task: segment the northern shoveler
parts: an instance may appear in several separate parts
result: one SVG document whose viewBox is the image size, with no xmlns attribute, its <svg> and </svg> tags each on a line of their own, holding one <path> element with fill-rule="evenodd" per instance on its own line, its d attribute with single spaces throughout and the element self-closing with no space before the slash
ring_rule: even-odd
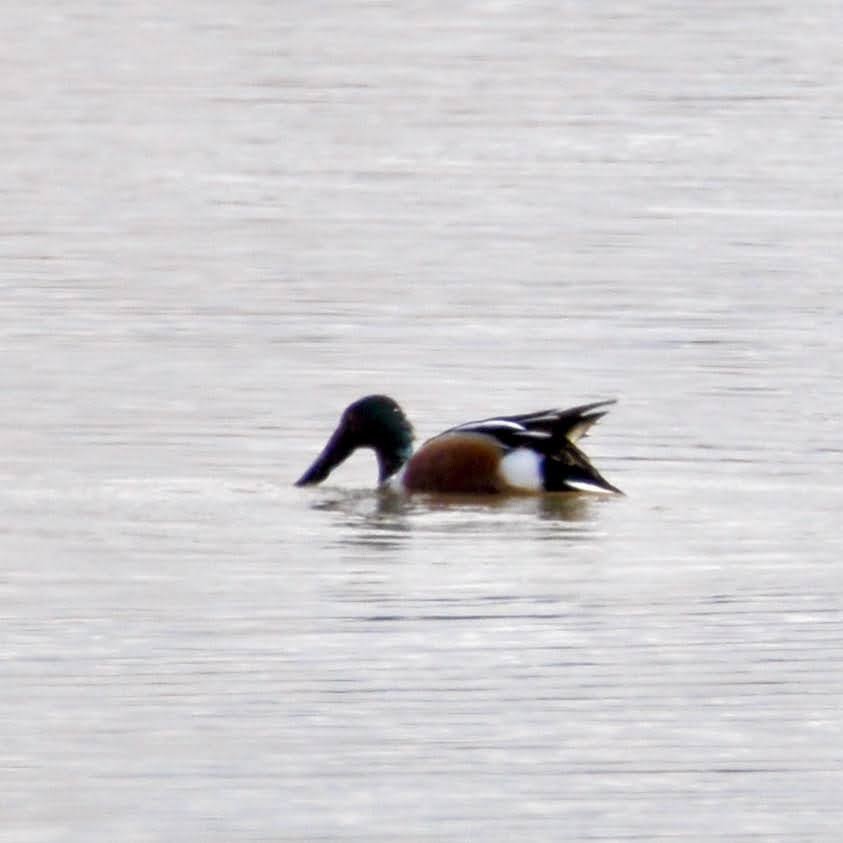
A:
<svg viewBox="0 0 843 843">
<path fill-rule="evenodd" d="M 377 456 L 380 484 L 408 492 L 481 493 L 587 491 L 623 493 L 599 474 L 576 444 L 614 401 L 601 401 L 564 410 L 553 410 L 473 421 L 450 429 L 425 442 L 417 452 L 412 452 L 413 428 L 399 405 L 385 395 L 370 395 L 351 404 L 343 413 L 337 428 L 318 457 L 297 482 L 298 486 L 315 485 L 322 481 L 357 448 L 372 448 Z"/>
</svg>

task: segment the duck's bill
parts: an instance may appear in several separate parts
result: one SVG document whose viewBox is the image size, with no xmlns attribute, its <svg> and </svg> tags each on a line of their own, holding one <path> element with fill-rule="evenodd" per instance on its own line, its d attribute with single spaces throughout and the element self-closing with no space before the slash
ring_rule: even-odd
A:
<svg viewBox="0 0 843 843">
<path fill-rule="evenodd" d="M 302 486 L 315 485 L 321 482 L 340 464 L 351 454 L 354 448 L 344 428 L 338 428 L 314 462 L 296 482 L 295 486 Z"/>
</svg>

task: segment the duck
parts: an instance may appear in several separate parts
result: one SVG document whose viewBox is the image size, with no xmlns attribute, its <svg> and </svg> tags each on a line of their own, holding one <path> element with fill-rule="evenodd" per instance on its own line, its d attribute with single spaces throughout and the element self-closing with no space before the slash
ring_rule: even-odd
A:
<svg viewBox="0 0 843 843">
<path fill-rule="evenodd" d="M 389 396 L 376 394 L 360 398 L 345 409 L 335 430 L 315 460 L 296 482 L 299 487 L 318 485 L 358 448 L 372 449 L 377 457 L 379 486 L 398 492 L 456 493 L 469 495 L 570 492 L 624 493 L 600 474 L 577 444 L 616 400 L 606 400 L 565 409 L 552 409 L 517 415 L 500 416 L 464 423 L 448 429 L 428 440 L 413 452 L 413 427 L 399 404 Z"/>
</svg>

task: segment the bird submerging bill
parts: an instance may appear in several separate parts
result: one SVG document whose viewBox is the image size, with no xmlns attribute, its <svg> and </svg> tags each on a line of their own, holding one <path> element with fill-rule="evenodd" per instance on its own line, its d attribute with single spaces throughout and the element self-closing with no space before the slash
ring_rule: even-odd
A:
<svg viewBox="0 0 843 843">
<path fill-rule="evenodd" d="M 400 406 L 389 396 L 371 395 L 360 399 L 346 408 L 336 429 L 320 454 L 295 485 L 306 486 L 320 483 L 358 448 L 369 448 L 375 451 L 379 468 L 379 484 L 403 492 L 483 494 L 585 491 L 624 494 L 602 476 L 576 444 L 605 413 L 612 400 L 587 404 L 564 410 L 555 409 L 470 422 L 449 429 L 429 440 L 412 453 L 413 429 Z"/>
</svg>

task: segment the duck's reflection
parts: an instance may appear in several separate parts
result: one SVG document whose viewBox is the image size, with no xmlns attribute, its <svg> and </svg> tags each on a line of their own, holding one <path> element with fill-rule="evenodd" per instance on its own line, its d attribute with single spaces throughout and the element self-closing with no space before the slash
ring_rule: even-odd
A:
<svg viewBox="0 0 843 843">
<path fill-rule="evenodd" d="M 596 523 L 601 506 L 608 498 L 582 493 L 568 493 L 510 496 L 431 494 L 402 495 L 387 490 L 323 488 L 311 504 L 312 509 L 334 514 L 344 532 L 341 540 L 343 544 L 368 545 L 382 549 L 399 545 L 413 533 L 488 533 L 499 531 L 504 541 L 507 532 L 517 530 L 521 537 L 529 529 L 529 521 L 536 525 L 535 518 L 544 524 L 577 525 L 576 534 L 582 536 L 588 523 Z M 546 535 L 543 529 L 541 538 L 560 537 L 558 530 Z"/>
</svg>

